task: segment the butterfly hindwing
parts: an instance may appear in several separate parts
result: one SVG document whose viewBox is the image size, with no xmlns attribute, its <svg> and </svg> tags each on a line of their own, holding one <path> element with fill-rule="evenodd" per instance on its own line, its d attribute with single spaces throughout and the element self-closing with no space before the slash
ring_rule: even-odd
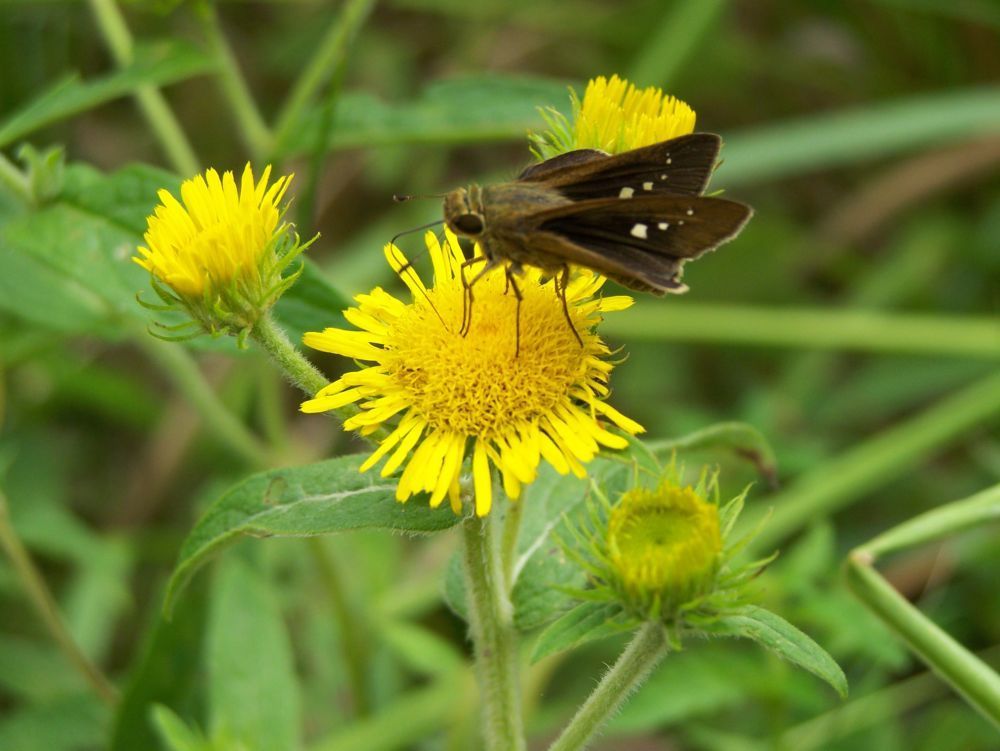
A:
<svg viewBox="0 0 1000 751">
<path fill-rule="evenodd" d="M 518 177 L 520 181 L 541 183 L 573 200 L 620 197 L 624 198 L 665 194 L 698 196 L 703 192 L 715 167 L 721 145 L 720 136 L 708 133 L 695 133 L 615 155 L 607 155 L 595 150 L 581 150 L 567 153 L 528 168 Z"/>
</svg>

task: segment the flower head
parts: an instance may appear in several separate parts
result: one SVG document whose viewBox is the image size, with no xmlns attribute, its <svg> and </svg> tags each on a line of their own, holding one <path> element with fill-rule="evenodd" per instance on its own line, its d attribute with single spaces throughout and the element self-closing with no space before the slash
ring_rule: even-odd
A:
<svg viewBox="0 0 1000 751">
<path fill-rule="evenodd" d="M 572 90 L 572 122 L 553 109 L 543 111 L 543 116 L 552 130 L 543 134 L 532 134 L 531 138 L 537 157 L 544 159 L 575 149 L 598 149 L 614 154 L 645 146 L 694 132 L 696 113 L 684 102 L 655 87 L 641 89 L 614 74 L 610 79 L 601 76 L 588 82 L 582 102 Z"/>
<path fill-rule="evenodd" d="M 565 291 L 568 312 L 582 345 L 568 323 L 553 280 L 544 280 L 540 271 L 529 267 L 515 281 L 523 298 L 520 307 L 500 267 L 476 281 L 471 323 L 464 335 L 460 332 L 466 309 L 460 267 L 465 259 L 454 235 L 448 232 L 442 245 L 432 232 L 425 236 L 434 270 L 434 286 L 426 287 L 395 246 L 386 246 L 386 257 L 408 286 L 414 299 L 407 304 L 379 288 L 355 298 L 359 305 L 344 312 L 346 319 L 361 330 L 328 329 L 304 335 L 309 347 L 373 363 L 339 378 L 301 406 L 304 412 L 323 412 L 358 402 L 361 411 L 345 421 L 345 428 L 369 435 L 398 416 L 398 421 L 362 467 L 363 472 L 388 456 L 381 472 L 386 477 L 405 465 L 395 494 L 401 502 L 418 492 L 429 492 L 432 507 L 448 496 L 456 512 L 460 506 L 460 476 L 464 457 L 471 455 L 476 514 L 488 514 L 492 501 L 491 465 L 499 469 L 507 497 L 517 499 L 522 485 L 533 481 L 542 458 L 560 472 L 585 476 L 584 464 L 596 456 L 601 446 L 620 450 L 628 444 L 625 438 L 608 430 L 608 423 L 634 434 L 643 428 L 607 404 L 610 350 L 593 330 L 603 314 L 630 306 L 630 297 L 595 297 L 605 279 L 582 269 Z"/>
<path fill-rule="evenodd" d="M 613 603 L 619 609 L 615 618 L 625 623 L 659 621 L 673 628 L 676 635 L 706 623 L 746 601 L 745 587 L 773 557 L 734 566 L 734 558 L 756 532 L 735 541 L 730 536 L 742 509 L 746 491 L 720 506 L 718 500 L 718 476 L 704 468 L 696 485 L 682 483 L 683 469 L 674 462 L 655 472 L 655 485 L 641 478 L 638 471 L 631 487 L 610 500 L 600 487 L 595 487 L 595 499 L 587 503 L 587 513 L 568 526 L 575 542 L 563 541 L 565 552 L 588 572 L 589 588 L 576 594 L 583 600 Z"/>
<path fill-rule="evenodd" d="M 281 177 L 269 186 L 271 167 L 267 166 L 257 183 L 248 162 L 238 187 L 232 172 L 226 171 L 221 177 L 214 168 L 182 183 L 179 202 L 168 190 L 159 190 L 160 203 L 147 220 L 146 243 L 132 260 L 150 272 L 154 288 L 169 308 L 182 308 L 194 319 L 194 323 L 211 332 L 243 333 L 249 330 L 260 317 L 294 281 L 295 275 L 283 278 L 282 273 L 303 248 L 287 223 L 280 223 L 285 209 L 281 202 L 292 177 Z"/>
<path fill-rule="evenodd" d="M 654 489 L 636 487 L 626 492 L 612 509 L 608 518 L 607 547 L 610 566 L 614 574 L 610 579 L 624 601 L 637 611 L 647 611 L 653 608 L 672 613 L 680 605 L 706 593 L 711 587 L 720 562 L 722 543 L 717 505 L 705 499 L 692 486 L 682 486 L 667 477 Z"/>
</svg>

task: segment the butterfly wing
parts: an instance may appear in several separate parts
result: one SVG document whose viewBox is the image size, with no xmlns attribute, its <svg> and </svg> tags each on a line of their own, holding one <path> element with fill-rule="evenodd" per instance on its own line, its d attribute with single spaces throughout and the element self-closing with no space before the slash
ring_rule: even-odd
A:
<svg viewBox="0 0 1000 751">
<path fill-rule="evenodd" d="M 665 194 L 698 196 L 704 191 L 716 165 L 722 138 L 711 133 L 694 133 L 615 155 L 607 155 L 600 151 L 585 149 L 566 153 L 527 168 L 519 177 L 519 181 L 540 183 L 575 201 L 600 198 L 624 198 Z"/>
<path fill-rule="evenodd" d="M 683 263 L 712 250 L 736 236 L 752 215 L 752 210 L 744 204 L 720 198 L 689 196 L 655 195 L 625 200 L 614 198 L 591 199 L 537 212 L 531 218 L 533 245 L 550 259 L 585 266 L 611 277 L 631 288 L 661 293 L 683 291 L 679 278 Z"/>
</svg>

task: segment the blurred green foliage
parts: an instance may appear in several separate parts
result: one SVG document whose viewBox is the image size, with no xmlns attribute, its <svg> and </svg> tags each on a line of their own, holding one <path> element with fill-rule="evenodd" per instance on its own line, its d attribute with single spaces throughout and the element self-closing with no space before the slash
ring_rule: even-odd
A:
<svg viewBox="0 0 1000 751">
<path fill-rule="evenodd" d="M 696 108 L 699 126 L 727 140 L 715 185 L 757 209 L 741 239 L 688 268 L 689 300 L 640 300 L 628 325 L 609 329 L 629 360 L 615 371 L 614 404 L 643 421 L 653 440 L 676 438 L 724 420 L 748 423 L 771 441 L 782 487 L 754 486 L 748 509 L 779 505 L 769 542 L 783 553 L 760 579 L 761 598 L 831 652 L 848 674 L 852 696 L 845 704 L 816 679 L 739 643 L 719 642 L 671 656 L 619 717 L 601 749 L 995 749 L 995 731 L 912 658 L 843 586 L 839 566 L 847 550 L 907 518 L 1000 481 L 1000 318 L 1000 9 L 991 0 L 706 1 L 389 0 L 358 16 L 359 31 L 345 37 L 342 77 L 319 89 L 273 152 L 252 154 L 296 172 L 296 217 L 303 236 L 320 230 L 307 274 L 280 305 L 279 318 L 295 333 L 337 323 L 346 299 L 377 284 L 398 286 L 380 251 L 395 233 L 439 216 L 436 200 L 393 205 L 392 193 L 438 193 L 456 185 L 511 176 L 529 159 L 524 131 L 541 126 L 537 105 L 567 106 L 566 88 L 613 71 L 667 89 Z M 257 354 L 208 340 L 167 354 L 145 334 L 146 314 L 132 299 L 147 283 L 129 259 L 160 187 L 176 188 L 179 177 L 128 92 L 159 85 L 203 164 L 238 169 L 252 155 L 213 73 L 219 69 L 197 4 L 124 2 L 125 18 L 138 42 L 130 63 L 115 66 L 87 4 L 17 1 L 0 13 L 0 145 L 13 168 L 20 144 L 64 147 L 66 163 L 35 159 L 36 179 L 0 169 L 0 479 L 16 530 L 38 561 L 82 650 L 124 688 L 116 712 L 101 705 L 48 638 L 5 561 L 0 570 L 0 750 L 152 749 L 169 737 L 174 747 L 233 749 L 249 733 L 268 749 L 468 749 L 476 746 L 475 700 L 463 624 L 445 604 L 442 580 L 456 542 L 451 534 L 415 539 L 364 531 L 302 541 L 242 541 L 177 600 L 173 621 L 162 617 L 164 590 L 186 537 L 208 505 L 267 461 L 288 467 L 351 452 L 352 446 L 331 421 L 296 414 L 298 398 Z M 883 571 L 890 582 L 961 643 L 999 664 L 996 525 L 891 558 Z M 217 4 L 218 18 L 267 123 L 276 122 L 287 94 L 342 10 L 315 0 Z M 528 672 L 527 719 L 536 742 L 552 737 L 621 644 L 614 639 L 543 659 Z M 758 478 L 753 464 L 699 444 L 684 459 L 721 463 L 725 495 Z M 363 624 L 364 695 L 343 651 L 337 608 L 349 608 Z M 206 420 L 193 357 L 236 425 Z M 892 328 L 905 316 L 915 343 L 902 347 Z M 346 364 L 325 358 L 317 361 L 331 376 Z M 542 506 L 541 482 L 525 501 Z"/>
</svg>

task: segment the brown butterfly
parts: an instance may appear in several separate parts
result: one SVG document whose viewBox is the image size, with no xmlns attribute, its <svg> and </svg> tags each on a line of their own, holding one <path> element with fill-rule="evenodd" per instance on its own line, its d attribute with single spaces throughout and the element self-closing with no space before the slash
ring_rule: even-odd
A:
<svg viewBox="0 0 1000 751">
<path fill-rule="evenodd" d="M 467 333 L 471 320 L 472 287 L 485 272 L 504 264 L 508 283 L 520 303 L 520 292 L 515 278 L 527 264 L 553 274 L 564 312 L 579 341 L 567 310 L 566 293 L 571 264 L 587 267 L 633 289 L 658 294 L 686 292 L 687 288 L 680 280 L 683 264 L 734 238 L 752 216 L 752 208 L 735 201 L 702 195 L 717 163 L 722 138 L 711 133 L 694 133 L 615 155 L 592 149 L 571 151 L 526 168 L 514 181 L 483 187 L 473 185 L 450 192 L 444 199 L 444 219 L 453 232 L 477 240 L 484 254 L 463 264 L 462 278 L 468 302 L 461 332 Z M 485 263 L 475 276 L 466 280 L 464 267 Z"/>
</svg>

